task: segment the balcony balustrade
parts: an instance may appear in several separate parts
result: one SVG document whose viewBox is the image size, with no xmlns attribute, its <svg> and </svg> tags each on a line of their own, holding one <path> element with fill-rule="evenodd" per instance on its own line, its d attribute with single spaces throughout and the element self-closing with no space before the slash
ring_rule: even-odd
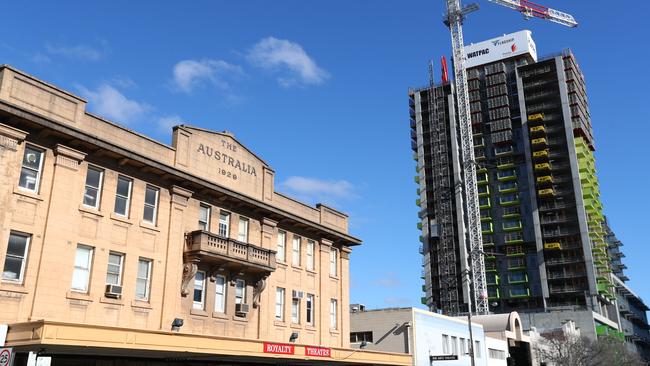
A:
<svg viewBox="0 0 650 366">
<path fill-rule="evenodd" d="M 209 263 L 216 267 L 221 267 L 251 273 L 264 274 L 268 275 L 276 269 L 275 251 L 221 236 L 205 231 L 198 230 L 187 234 L 187 243 L 185 253 L 186 257 L 197 258 L 200 262 Z"/>
</svg>

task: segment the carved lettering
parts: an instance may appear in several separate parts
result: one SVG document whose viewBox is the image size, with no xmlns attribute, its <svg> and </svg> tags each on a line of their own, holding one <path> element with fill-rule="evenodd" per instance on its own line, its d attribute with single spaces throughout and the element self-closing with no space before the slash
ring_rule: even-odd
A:
<svg viewBox="0 0 650 366">
<path fill-rule="evenodd" d="M 206 156 L 214 159 L 225 165 L 225 168 L 230 167 L 242 173 L 257 177 L 257 173 L 255 167 L 248 163 L 235 158 L 204 144 L 199 144 L 196 151 Z M 223 175 L 227 176 L 236 180 L 237 176 L 235 173 L 224 170 L 219 166 L 218 172 Z M 222 141 L 222 146 L 231 151 L 236 151 L 236 145 Z"/>
</svg>

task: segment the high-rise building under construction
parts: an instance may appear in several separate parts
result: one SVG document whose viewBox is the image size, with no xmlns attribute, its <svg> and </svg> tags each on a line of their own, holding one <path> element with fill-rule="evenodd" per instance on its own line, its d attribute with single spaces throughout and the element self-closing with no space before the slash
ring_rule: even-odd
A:
<svg viewBox="0 0 650 366">
<path fill-rule="evenodd" d="M 599 327 L 620 336 L 611 271 L 593 155 L 595 148 L 583 76 L 571 51 L 539 59 L 530 31 L 522 31 L 466 46 L 468 85 L 475 154 L 488 294 L 491 312 L 519 311 L 525 323 L 543 327 L 551 327 L 562 322 L 569 312 L 576 312 L 573 317 L 582 328 L 591 325 L 594 335 Z M 466 312 L 471 289 L 467 284 L 468 250 L 466 246 L 461 158 L 453 86 L 444 75 L 442 82 L 409 91 L 412 146 L 417 164 L 418 199 L 423 259 L 422 277 L 425 281 L 423 303 L 431 309 L 452 315 Z"/>
</svg>

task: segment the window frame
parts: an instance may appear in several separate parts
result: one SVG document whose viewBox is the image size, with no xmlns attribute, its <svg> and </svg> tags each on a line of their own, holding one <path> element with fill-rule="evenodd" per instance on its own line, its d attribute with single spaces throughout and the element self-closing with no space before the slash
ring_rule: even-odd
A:
<svg viewBox="0 0 650 366">
<path fill-rule="evenodd" d="M 238 226 L 238 231 L 237 240 L 243 243 L 248 243 L 250 226 L 250 219 L 246 217 L 242 216 L 239 217 Z M 242 224 L 244 224 L 245 230 L 245 231 L 242 236 Z M 243 235 L 243 240 L 242 238 Z"/>
<path fill-rule="evenodd" d="M 144 301 L 148 302 L 150 300 L 151 284 L 151 276 L 152 272 L 153 260 L 148 258 L 139 257 L 138 262 L 138 270 L 136 274 L 136 283 L 135 296 L 135 300 L 140 301 Z M 138 281 L 144 280 L 145 288 L 144 286 L 145 293 L 145 297 L 140 297 L 138 293 Z M 145 278 L 140 277 L 140 263 L 147 263 L 147 277 Z"/>
<path fill-rule="evenodd" d="M 220 209 L 219 218 L 218 235 L 223 237 L 225 238 L 229 238 L 230 236 L 230 232 L 231 214 L 229 211 L 221 210 Z M 224 219 L 225 216 L 225 221 Z"/>
<path fill-rule="evenodd" d="M 157 216 L 159 204 L 160 196 L 160 188 L 149 184 L 147 184 L 145 188 L 145 193 L 143 207 L 143 222 L 156 226 L 157 224 Z M 151 190 L 155 192 L 155 201 L 153 205 L 151 203 L 147 203 L 147 193 Z M 147 210 L 146 212 L 147 207 L 153 207 L 153 216 L 151 220 L 147 220 L 146 216 Z"/>
<path fill-rule="evenodd" d="M 45 157 L 45 150 L 30 144 L 26 144 L 24 150 L 23 154 L 23 158 L 21 161 L 21 168 L 19 178 L 18 187 L 19 189 L 31 192 L 38 194 L 39 193 L 44 163 Z M 38 170 L 36 170 L 36 177 L 35 182 L 34 189 L 32 189 L 25 187 L 20 184 L 20 178 L 22 175 L 24 169 L 34 171 L 34 169 L 30 167 L 26 167 L 24 164 L 25 157 L 27 153 L 28 149 L 30 149 L 40 154 L 40 159 L 39 163 Z"/>
<path fill-rule="evenodd" d="M 212 208 L 210 205 L 204 203 L 200 203 L 199 206 L 199 216 L 198 221 L 199 225 L 199 229 L 205 231 L 210 231 L 211 218 Z M 201 218 L 204 208 L 206 211 L 206 220 L 204 223 L 202 220 L 202 216 Z"/>
<path fill-rule="evenodd" d="M 315 269 L 315 241 L 311 240 L 307 239 L 306 258 L 307 256 L 306 265 L 306 269 L 309 270 L 314 271 Z"/>
<path fill-rule="evenodd" d="M 281 287 L 276 287 L 275 313 L 275 320 L 277 321 L 284 322 L 285 316 L 284 311 L 285 313 L 285 305 L 286 289 Z M 278 313 L 278 310 L 280 310 L 280 313 Z"/>
<path fill-rule="evenodd" d="M 338 277 L 338 249 L 336 248 L 331 247 L 330 252 L 330 276 L 334 277 Z"/>
<path fill-rule="evenodd" d="M 128 218 L 130 215 L 131 201 L 133 192 L 133 188 L 134 180 L 123 175 L 118 175 L 117 180 L 115 198 L 115 203 L 113 213 L 121 217 Z M 128 189 L 128 196 L 123 196 L 118 193 L 120 179 L 129 183 Z M 117 207 L 118 198 L 124 198 L 126 203 L 125 208 L 125 212 L 121 213 L 117 212 Z"/>
<path fill-rule="evenodd" d="M 299 267 L 301 266 L 301 245 L 302 239 L 299 235 L 294 235 L 292 241 L 292 266 Z"/>
<path fill-rule="evenodd" d="M 122 286 L 125 254 L 123 253 L 113 251 L 109 251 L 107 266 L 106 281 L 104 282 L 108 285 Z M 108 279 L 109 275 L 114 275 L 114 273 L 109 272 L 111 265 L 115 265 L 110 262 L 110 261 L 111 254 L 119 257 L 118 271 L 117 276 L 117 283 L 109 283 Z"/>
<path fill-rule="evenodd" d="M 291 323 L 294 324 L 300 324 L 300 299 L 296 298 L 292 298 L 291 305 Z"/>
<path fill-rule="evenodd" d="M 306 294 L 306 308 L 305 317 L 306 315 L 305 321 L 307 325 L 314 326 L 315 321 L 315 295 L 313 294 L 308 294 L 310 293 Z"/>
<path fill-rule="evenodd" d="M 287 234 L 285 231 L 279 230 L 277 235 L 277 239 L 276 240 L 277 242 L 276 247 L 277 245 L 276 261 L 283 262 L 281 263 L 286 263 L 286 240 Z M 279 239 L 282 237 L 282 240 Z"/>
<path fill-rule="evenodd" d="M 449 341 L 450 339 L 449 335 L 446 334 L 442 334 L 441 340 L 442 342 L 442 353 L 446 355 L 449 354 L 451 354 L 450 349 L 450 345 Z"/>
<path fill-rule="evenodd" d="M 330 299 L 330 329 L 335 330 L 339 329 L 338 328 L 338 303 L 337 299 Z"/>
<path fill-rule="evenodd" d="M 228 286 L 226 276 L 222 275 L 215 275 L 215 292 L 214 311 L 220 313 L 226 313 L 227 295 L 227 288 Z M 222 286 L 223 290 L 221 294 L 219 292 L 219 282 L 220 278 L 223 282 Z M 221 301 L 219 301 L 219 296 L 221 296 Z"/>
<path fill-rule="evenodd" d="M 239 278 L 235 280 L 235 304 L 246 304 L 246 281 L 243 279 Z M 238 291 L 241 291 L 241 294 L 238 294 Z M 239 285 L 242 284 L 242 286 Z"/>
<path fill-rule="evenodd" d="M 27 257 L 29 252 L 29 248 L 31 243 L 32 235 L 15 231 L 10 231 L 7 243 L 7 249 L 5 253 L 5 259 L 3 267 L 2 282 L 7 282 L 19 284 L 23 284 L 24 280 L 24 275 L 26 270 L 27 264 Z M 21 265 L 20 272 L 17 278 L 13 279 L 5 278 L 5 269 L 7 265 L 7 258 L 14 258 L 18 257 L 9 253 L 9 244 L 11 240 L 12 235 L 25 238 L 25 245 L 22 258 L 21 259 Z"/>
<path fill-rule="evenodd" d="M 89 164 L 87 168 L 86 180 L 84 184 L 84 195 L 82 203 L 85 207 L 93 208 L 98 210 L 100 208 L 102 195 L 103 186 L 104 178 L 104 170 L 98 167 Z M 86 203 L 86 197 L 89 185 L 88 182 L 88 172 L 92 170 L 99 173 L 99 179 L 98 186 L 94 187 L 90 186 L 92 189 L 96 189 L 98 195 L 95 197 L 96 205 L 91 205 Z"/>
<path fill-rule="evenodd" d="M 206 283 L 207 275 L 206 271 L 199 270 L 195 273 L 193 284 L 193 301 L 192 308 L 199 310 L 205 310 L 206 297 L 205 294 L 207 285 Z M 201 283 L 201 300 L 196 302 L 195 297 L 195 293 L 197 290 L 197 276 L 202 273 L 203 278 L 200 283 Z"/>
<path fill-rule="evenodd" d="M 75 250 L 75 256 L 73 264 L 73 271 L 71 287 L 71 291 L 88 294 L 90 291 L 90 286 L 92 270 L 92 266 L 94 257 L 94 253 L 95 249 L 94 247 L 82 244 L 78 244 Z M 89 252 L 88 257 L 87 268 L 79 268 L 76 264 L 79 249 L 87 249 Z M 73 287 L 75 276 L 76 271 L 81 269 L 86 272 L 85 281 L 85 289 L 77 288 Z"/>
</svg>

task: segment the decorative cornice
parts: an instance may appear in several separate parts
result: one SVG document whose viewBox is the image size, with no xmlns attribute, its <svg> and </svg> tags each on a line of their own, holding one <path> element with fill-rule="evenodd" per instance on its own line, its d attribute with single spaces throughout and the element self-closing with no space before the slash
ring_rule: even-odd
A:
<svg viewBox="0 0 650 366">
<path fill-rule="evenodd" d="M 28 133 L 23 131 L 4 124 L 0 124 L 0 147 L 15 151 L 17 150 L 17 145 L 25 139 Z"/>
<path fill-rule="evenodd" d="M 56 160 L 55 164 L 59 166 L 63 166 L 70 169 L 74 170 L 78 170 L 80 162 L 85 159 L 86 154 L 82 152 L 68 147 L 60 144 L 57 144 L 54 150 L 56 156 Z"/>
</svg>

